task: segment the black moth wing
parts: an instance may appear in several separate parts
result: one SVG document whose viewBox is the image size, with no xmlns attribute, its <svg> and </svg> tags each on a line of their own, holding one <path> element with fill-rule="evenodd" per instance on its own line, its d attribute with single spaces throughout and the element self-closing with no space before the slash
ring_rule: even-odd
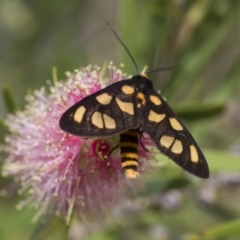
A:
<svg viewBox="0 0 240 240">
<path fill-rule="evenodd" d="M 143 115 L 141 125 L 142 130 L 147 133 L 154 142 L 160 151 L 171 159 L 181 167 L 186 170 L 190 173 L 199 177 L 204 178 L 209 178 L 209 170 L 207 162 L 202 152 L 194 139 L 187 129 L 170 107 L 166 101 L 153 89 L 148 89 L 145 108 L 143 108 Z M 155 101 L 156 105 L 155 103 L 149 99 L 151 95 L 156 96 Z M 161 101 L 156 101 L 157 97 Z M 153 121 L 151 120 L 156 119 Z"/>
<path fill-rule="evenodd" d="M 59 123 L 61 129 L 69 133 L 83 137 L 107 137 L 115 135 L 132 128 L 136 128 L 140 126 L 139 125 L 137 115 L 128 113 L 128 108 L 123 111 L 119 106 L 125 107 L 125 103 L 129 103 L 130 107 L 132 106 L 131 112 L 136 113 L 136 90 L 131 94 L 125 94 L 122 90 L 122 86 L 128 86 L 134 89 L 132 78 L 130 79 L 125 79 L 110 85 L 103 89 L 84 98 L 74 105 L 67 110 L 62 116 Z"/>
</svg>

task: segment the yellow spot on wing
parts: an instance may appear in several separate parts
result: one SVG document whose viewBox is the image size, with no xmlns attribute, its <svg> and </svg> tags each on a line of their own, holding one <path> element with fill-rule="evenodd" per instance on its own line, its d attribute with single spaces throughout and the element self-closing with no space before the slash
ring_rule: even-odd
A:
<svg viewBox="0 0 240 240">
<path fill-rule="evenodd" d="M 82 106 L 78 108 L 74 114 L 74 117 L 73 115 L 74 121 L 75 121 L 79 123 L 81 122 L 83 117 L 86 110 L 87 109 L 83 106 Z"/>
<path fill-rule="evenodd" d="M 183 149 L 183 146 L 181 141 L 179 140 L 175 140 L 175 141 L 171 149 L 172 152 L 176 154 L 178 154 L 182 153 Z"/>
<path fill-rule="evenodd" d="M 126 168 L 125 173 L 126 178 L 130 179 L 134 179 L 138 177 L 139 176 L 139 172 L 134 169 L 127 169 Z"/>
<path fill-rule="evenodd" d="M 104 123 L 106 128 L 109 129 L 115 129 L 116 127 L 116 123 L 114 119 L 105 114 L 103 114 Z"/>
<path fill-rule="evenodd" d="M 112 95 L 111 97 L 108 93 L 103 93 L 99 95 L 96 97 L 96 100 L 100 103 L 104 105 L 106 105 L 110 103 L 112 99 Z"/>
<path fill-rule="evenodd" d="M 198 154 L 196 149 L 194 145 L 190 145 L 190 151 L 191 161 L 197 163 L 199 160 Z"/>
<path fill-rule="evenodd" d="M 152 121 L 158 123 L 163 120 L 166 116 L 166 114 L 159 114 L 151 110 L 150 110 L 148 118 L 149 121 Z"/>
<path fill-rule="evenodd" d="M 123 85 L 121 89 L 125 94 L 133 94 L 134 92 L 134 87 L 126 85 Z"/>
<path fill-rule="evenodd" d="M 122 101 L 118 98 L 116 98 L 116 101 L 119 107 L 122 111 L 132 115 L 134 114 L 134 107 L 132 103 L 124 102 Z"/>
<path fill-rule="evenodd" d="M 156 105 L 161 105 L 162 101 L 161 100 L 158 96 L 152 95 L 150 95 L 150 101 Z"/>
<path fill-rule="evenodd" d="M 94 112 L 91 119 L 92 123 L 93 124 L 99 128 L 103 128 L 103 122 L 102 115 L 101 113 L 96 111 L 97 112 Z"/>
<path fill-rule="evenodd" d="M 171 146 L 174 140 L 174 138 L 170 136 L 164 135 L 163 135 L 160 140 L 160 144 L 165 147 L 168 148 Z"/>
<path fill-rule="evenodd" d="M 169 118 L 171 126 L 172 126 L 172 128 L 178 131 L 184 130 L 183 129 L 183 127 L 182 126 L 176 118 Z"/>
</svg>

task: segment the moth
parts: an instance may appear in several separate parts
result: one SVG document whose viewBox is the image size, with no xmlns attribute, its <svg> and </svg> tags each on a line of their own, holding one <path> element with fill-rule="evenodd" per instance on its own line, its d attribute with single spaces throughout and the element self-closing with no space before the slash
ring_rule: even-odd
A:
<svg viewBox="0 0 240 240">
<path fill-rule="evenodd" d="M 87 138 L 110 137 L 120 134 L 121 164 L 127 178 L 136 178 L 138 175 L 138 145 L 140 136 L 142 131 L 149 135 L 160 151 L 171 159 L 181 167 L 190 173 L 201 178 L 209 178 L 209 173 L 208 164 L 201 150 L 192 136 L 184 125 L 161 95 L 154 89 L 151 81 L 146 77 L 142 75 L 136 75 L 134 77 L 116 82 L 97 92 L 86 97 L 68 109 L 62 116 L 60 120 L 60 128 L 65 131 L 72 134 Z"/>
<path fill-rule="evenodd" d="M 94 138 L 111 137 L 116 135 L 120 135 L 119 148 L 120 146 L 122 168 L 127 178 L 136 178 L 138 175 L 138 146 L 142 131 L 148 134 L 159 150 L 181 167 L 190 173 L 201 178 L 209 178 L 209 170 L 207 162 L 201 150 L 192 136 L 184 125 L 161 95 L 154 89 L 151 81 L 144 75 L 139 74 L 131 78 L 122 80 L 86 97 L 68 109 L 62 116 L 59 123 L 62 130 L 75 135 L 87 138 Z M 107 24 L 126 51 L 133 62 L 138 73 L 138 67 L 131 53 L 110 24 L 106 21 Z"/>
</svg>

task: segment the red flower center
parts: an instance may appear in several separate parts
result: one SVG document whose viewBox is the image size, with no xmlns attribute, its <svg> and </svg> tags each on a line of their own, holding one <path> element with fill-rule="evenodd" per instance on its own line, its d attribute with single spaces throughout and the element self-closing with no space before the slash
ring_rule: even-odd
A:
<svg viewBox="0 0 240 240">
<path fill-rule="evenodd" d="M 102 160 L 107 159 L 108 157 L 109 152 L 111 148 L 110 144 L 109 143 L 106 139 L 98 139 L 93 141 L 90 148 L 89 155 L 91 157 L 96 157 Z"/>
</svg>

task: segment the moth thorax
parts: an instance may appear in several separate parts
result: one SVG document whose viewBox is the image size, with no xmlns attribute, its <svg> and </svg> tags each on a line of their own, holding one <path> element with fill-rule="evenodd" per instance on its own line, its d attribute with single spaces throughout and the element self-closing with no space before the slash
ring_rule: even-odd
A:
<svg viewBox="0 0 240 240">
<path fill-rule="evenodd" d="M 140 107 L 140 106 L 145 104 L 146 100 L 146 99 L 145 95 L 141 92 L 138 92 L 137 95 L 137 102 L 138 102 L 137 106 Z"/>
</svg>

